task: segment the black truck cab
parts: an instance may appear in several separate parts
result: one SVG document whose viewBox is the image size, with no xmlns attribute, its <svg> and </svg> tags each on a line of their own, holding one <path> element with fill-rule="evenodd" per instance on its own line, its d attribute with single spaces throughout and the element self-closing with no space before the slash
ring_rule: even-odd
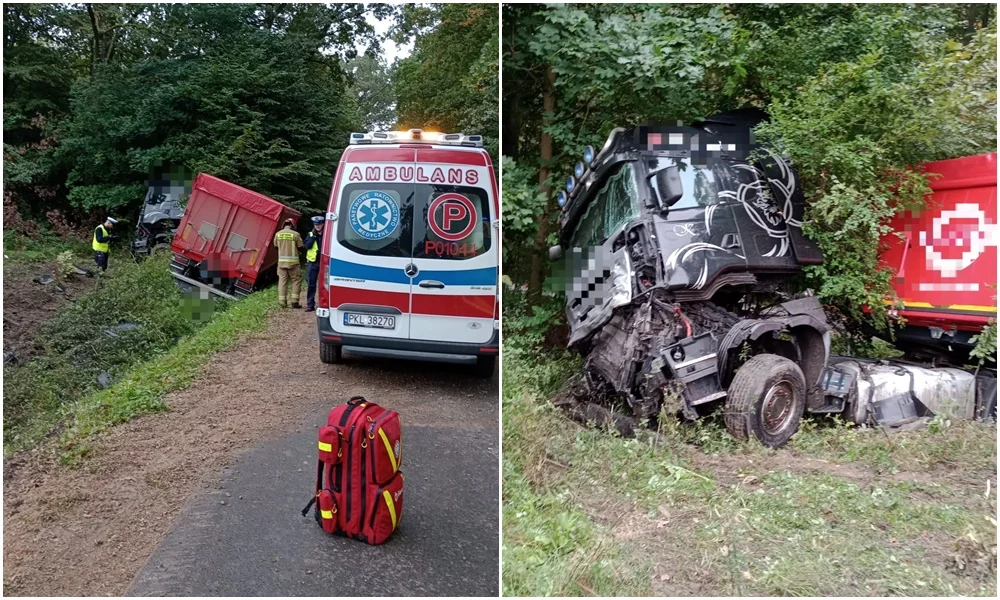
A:
<svg viewBox="0 0 1000 600">
<path fill-rule="evenodd" d="M 611 132 L 599 153 L 589 146 L 557 199 L 560 206 L 558 245 L 550 249 L 550 258 L 562 260 L 571 346 L 586 355 L 584 372 L 593 396 L 624 398 L 639 418 L 658 415 L 668 391 L 682 398 L 679 410 L 691 419 L 698 415 L 696 408 L 726 398 L 729 384 L 749 353 L 786 357 L 774 368 L 797 369 L 803 382 L 795 401 L 756 411 L 758 422 L 777 410 L 781 424 L 764 443 L 780 445 L 794 432 L 809 392 L 818 410 L 825 400 L 817 385 L 829 355 L 829 336 L 822 310 L 814 297 L 786 302 L 765 319 L 742 310 L 745 295 L 794 278 L 805 265 L 823 262 L 818 248 L 800 233 L 805 202 L 790 162 L 753 142 L 754 115 L 735 113 L 713 117 L 691 126 L 617 128 Z M 785 389 L 775 398 L 795 395 Z"/>
</svg>

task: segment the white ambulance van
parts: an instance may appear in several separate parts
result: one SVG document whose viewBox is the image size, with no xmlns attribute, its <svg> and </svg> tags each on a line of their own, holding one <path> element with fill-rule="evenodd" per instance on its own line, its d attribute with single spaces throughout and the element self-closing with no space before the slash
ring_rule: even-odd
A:
<svg viewBox="0 0 1000 600">
<path fill-rule="evenodd" d="M 322 244 L 317 315 L 322 362 L 338 363 L 344 354 L 473 364 L 477 375 L 492 377 L 499 349 L 499 206 L 495 174 L 488 154 L 482 147 L 482 136 L 414 131 L 353 133 L 339 164 L 330 198 Z"/>
</svg>

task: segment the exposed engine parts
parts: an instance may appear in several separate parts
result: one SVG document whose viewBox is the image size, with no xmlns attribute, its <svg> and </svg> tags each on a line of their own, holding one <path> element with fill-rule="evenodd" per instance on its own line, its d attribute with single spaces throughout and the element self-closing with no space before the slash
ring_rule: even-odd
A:
<svg viewBox="0 0 1000 600">
<path fill-rule="evenodd" d="M 583 376 L 574 394 L 616 409 L 626 408 L 637 421 L 650 423 L 663 413 L 693 420 L 721 406 L 728 430 L 736 437 L 756 439 L 768 446 L 781 446 L 795 433 L 803 413 L 845 414 L 855 422 L 900 427 L 948 409 L 958 416 L 995 415 L 996 373 L 977 376 L 959 369 L 928 369 L 898 362 L 876 363 L 831 358 L 831 337 L 823 308 L 815 297 L 792 298 L 785 288 L 806 266 L 823 263 L 819 249 L 801 232 L 805 200 L 790 162 L 752 143 L 751 128 L 761 116 L 739 112 L 712 117 L 691 127 L 614 129 L 599 152 L 588 146 L 557 202 L 561 208 L 558 244 L 549 250 L 551 259 L 565 258 L 566 314 L 570 329 L 569 345 L 584 354 Z M 582 411 L 620 427 L 617 418 L 599 410 Z"/>
</svg>

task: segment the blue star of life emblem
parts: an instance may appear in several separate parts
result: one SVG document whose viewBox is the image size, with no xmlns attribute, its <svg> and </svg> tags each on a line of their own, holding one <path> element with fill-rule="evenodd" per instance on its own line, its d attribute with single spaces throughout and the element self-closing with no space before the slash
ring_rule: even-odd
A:
<svg viewBox="0 0 1000 600">
<path fill-rule="evenodd" d="M 392 196 L 380 191 L 369 191 L 361 194 L 354 199 L 349 210 L 349 218 L 352 229 L 361 237 L 370 240 L 381 240 L 391 235 L 399 225 L 399 208 Z"/>
</svg>

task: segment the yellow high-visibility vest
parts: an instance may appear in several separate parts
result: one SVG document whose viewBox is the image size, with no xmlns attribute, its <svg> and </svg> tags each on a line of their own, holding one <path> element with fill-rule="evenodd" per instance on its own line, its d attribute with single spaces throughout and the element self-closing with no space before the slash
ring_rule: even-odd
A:
<svg viewBox="0 0 1000 600">
<path fill-rule="evenodd" d="M 307 251 L 306 257 L 307 261 L 311 263 L 316 261 L 318 257 L 320 242 L 319 238 L 313 236 L 313 244 L 311 248 Z"/>
<path fill-rule="evenodd" d="M 109 242 L 99 242 L 97 236 L 97 230 L 100 230 L 103 236 L 106 237 L 109 235 L 106 229 L 103 224 L 98 226 L 95 230 L 92 242 L 92 248 L 94 251 L 107 253 L 109 250 Z"/>
</svg>

